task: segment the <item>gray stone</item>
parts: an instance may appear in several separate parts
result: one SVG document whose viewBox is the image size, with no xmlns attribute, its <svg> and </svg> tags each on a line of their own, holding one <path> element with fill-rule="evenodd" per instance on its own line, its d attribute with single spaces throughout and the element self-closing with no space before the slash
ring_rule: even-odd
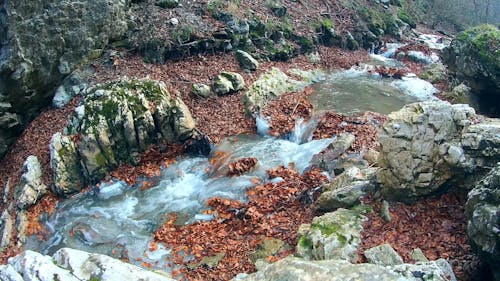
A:
<svg viewBox="0 0 500 281">
<path fill-rule="evenodd" d="M 298 232 L 300 238 L 297 247 L 297 255 L 309 260 L 338 259 L 342 259 L 354 262 L 358 261 L 357 248 L 360 242 L 362 227 L 363 222 L 367 219 L 360 211 L 349 210 L 345 209 L 339 209 L 334 212 L 325 214 L 319 217 L 315 217 L 310 225 L 306 224 L 301 225 Z"/>
<path fill-rule="evenodd" d="M 343 173 L 335 178 L 332 182 L 323 186 L 323 192 L 316 202 L 316 207 L 318 210 L 327 212 L 332 211 L 338 208 L 350 208 L 360 203 L 360 198 L 373 189 L 373 185 L 370 180 L 375 174 L 376 169 L 365 169 L 361 170 L 355 166 L 347 170 Z"/>
<path fill-rule="evenodd" d="M 411 251 L 410 255 L 413 260 L 417 262 L 427 262 L 429 261 L 423 252 L 420 248 L 416 248 Z"/>
<path fill-rule="evenodd" d="M 76 69 L 72 74 L 65 78 L 60 86 L 56 89 L 55 94 L 52 101 L 52 105 L 57 108 L 62 108 L 71 101 L 71 99 L 81 93 L 87 86 L 88 82 L 88 78 L 92 73 L 92 69 L 88 68 L 84 70 Z"/>
<path fill-rule="evenodd" d="M 453 103 L 459 103 L 468 104 L 471 106 L 475 108 L 479 108 L 479 106 L 474 98 L 474 97 L 471 91 L 471 88 L 466 85 L 462 83 L 453 88 L 451 92 L 445 92 L 444 95 L 446 99 Z"/>
<path fill-rule="evenodd" d="M 243 97 L 243 102 L 247 113 L 253 113 L 258 111 L 265 106 L 268 101 L 274 99 L 280 95 L 289 92 L 300 90 L 308 84 L 301 81 L 294 80 L 288 76 L 278 68 L 272 68 L 271 70 L 261 75 L 249 88 L 245 93 Z"/>
<path fill-rule="evenodd" d="M 14 222 L 13 219 L 9 213 L 7 209 L 5 209 L 2 213 L 1 217 L 0 218 L 1 222 L 0 229 L 0 249 L 2 250 L 9 246 L 11 242 L 12 236 L 12 231 L 14 226 Z"/>
<path fill-rule="evenodd" d="M 457 281 L 450 266 L 445 260 L 439 260 L 427 263 L 411 264 L 407 264 L 392 266 L 385 266 L 370 264 L 353 264 L 344 260 L 330 259 L 332 260 L 310 261 L 290 256 L 274 263 L 262 266 L 256 273 L 248 274 L 240 274 L 233 279 L 233 281 L 255 281 L 288 280 L 306 281 L 313 280 L 324 280 L 339 281 L 352 280 L 377 281 Z"/>
<path fill-rule="evenodd" d="M 368 263 L 381 265 L 386 266 L 390 266 L 394 265 L 403 264 L 403 260 L 399 254 L 388 244 L 383 244 L 378 246 L 370 248 L 364 252 L 364 255 L 367 259 Z"/>
<path fill-rule="evenodd" d="M 434 63 L 425 67 L 423 72 L 420 74 L 420 78 L 421 78 L 428 81 L 432 83 L 435 83 L 443 80 L 446 79 L 446 67 L 441 63 Z"/>
<path fill-rule="evenodd" d="M 259 65 L 258 61 L 251 56 L 251 55 L 246 52 L 241 50 L 237 50 L 235 54 L 238 61 L 240 65 L 243 69 L 251 70 L 254 71 L 258 69 Z"/>
<path fill-rule="evenodd" d="M 11 1 L 0 9 L 0 31 L 0 41 L 3 42 L 0 51 L 0 97 L 6 97 L 12 107 L 9 111 L 0 114 L 0 119 L 12 113 L 19 122 L 17 129 L 7 130 L 0 129 L 0 158 L 4 155 L 7 148 L 25 125 L 34 118 L 41 108 L 49 104 L 54 94 L 54 88 L 58 86 L 64 78 L 89 58 L 94 50 L 104 48 L 111 41 L 120 38 L 128 29 L 127 1 L 119 0 L 92 0 L 86 1 L 64 0 L 59 1 L 37 0 L 35 1 Z"/>
<path fill-rule="evenodd" d="M 59 280 L 70 281 L 110 280 L 153 281 L 173 281 L 165 275 L 146 270 L 138 267 L 107 256 L 99 254 L 94 254 L 68 248 L 62 248 L 55 253 L 52 257 L 28 250 L 14 257 L 9 259 L 8 264 L 0 266 L 0 279 L 8 281 L 29 280 L 48 281 Z"/>
<path fill-rule="evenodd" d="M 290 250 L 292 247 L 285 242 L 279 239 L 266 237 L 262 237 L 262 241 L 258 245 L 257 249 L 249 254 L 250 259 L 255 263 L 257 260 L 262 259 L 279 254 L 280 252 Z"/>
<path fill-rule="evenodd" d="M 56 133 L 52 137 L 50 145 L 50 164 L 53 174 L 54 183 L 52 187 L 54 192 L 57 194 L 68 194 L 76 192 L 80 190 L 84 187 L 84 182 L 81 164 L 77 152 L 75 145 L 70 136 L 65 136 L 60 133 Z"/>
<path fill-rule="evenodd" d="M 409 51 L 408 54 L 407 53 L 409 59 L 415 62 L 427 64 L 431 64 L 435 62 L 437 62 L 433 58 L 428 56 L 422 52 L 420 51 Z"/>
<path fill-rule="evenodd" d="M 385 222 L 389 222 L 392 220 L 390 212 L 390 207 L 389 203 L 385 200 L 383 200 L 380 212 L 381 217 L 383 218 Z"/>
<path fill-rule="evenodd" d="M 389 114 L 389 118 L 383 126 L 383 130 L 379 135 L 381 150 L 379 161 L 380 169 L 377 174 L 377 178 L 382 186 L 381 192 L 389 198 L 411 201 L 419 196 L 426 195 L 436 191 L 446 182 L 451 181 L 458 187 L 467 188 L 467 181 L 473 181 L 496 164 L 500 159 L 500 121 L 496 119 L 490 119 L 477 123 L 475 112 L 471 107 L 461 104 L 452 105 L 442 101 L 433 101 L 411 104 L 406 106 L 399 111 Z"/>
<path fill-rule="evenodd" d="M 213 88 L 214 92 L 218 95 L 224 95 L 236 92 L 244 88 L 245 84 L 243 78 L 240 74 L 233 72 L 223 72 L 219 75 L 218 75 L 214 82 Z"/>
<path fill-rule="evenodd" d="M 89 90 L 81 104 L 76 110 L 72 121 L 65 130 L 67 135 L 55 135 L 51 149 L 52 166 L 55 176 L 55 192 L 65 195 L 80 190 L 83 186 L 82 182 L 97 182 L 120 163 L 135 161 L 134 156 L 143 151 L 151 144 L 163 139 L 172 142 L 182 142 L 198 134 L 195 130 L 195 123 L 187 107 L 177 95 L 169 93 L 164 83 L 150 79 L 136 80 L 121 79 L 104 85 L 97 86 Z M 78 139 L 77 143 L 73 143 L 72 138 Z"/>
<path fill-rule="evenodd" d="M 350 148 L 352 144 L 355 140 L 355 136 L 351 134 L 347 133 L 343 133 L 338 136 L 335 139 L 327 148 L 327 150 L 323 153 L 314 155 L 311 161 L 311 167 L 317 167 L 329 173 L 332 176 L 336 176 L 334 171 L 338 166 L 338 159 Z"/>
<path fill-rule="evenodd" d="M 472 246 L 482 259 L 486 261 L 494 274 L 496 280 L 500 280 L 500 270 L 498 266 L 500 263 L 500 164 L 496 164 L 498 165 L 472 189 L 468 195 L 468 200 L 466 204 L 467 232 Z"/>
<path fill-rule="evenodd" d="M 26 209 L 31 206 L 35 204 L 40 198 L 48 192 L 48 188 L 42 181 L 42 173 L 41 166 L 39 162 L 37 156 L 28 156 L 23 166 L 23 171 L 18 188 L 19 194 L 17 202 L 17 206 L 21 209 Z"/>
<path fill-rule="evenodd" d="M 192 90 L 195 95 L 205 98 L 207 98 L 210 96 L 211 92 L 210 86 L 209 86 L 205 84 L 196 83 L 192 85 Z"/>
</svg>

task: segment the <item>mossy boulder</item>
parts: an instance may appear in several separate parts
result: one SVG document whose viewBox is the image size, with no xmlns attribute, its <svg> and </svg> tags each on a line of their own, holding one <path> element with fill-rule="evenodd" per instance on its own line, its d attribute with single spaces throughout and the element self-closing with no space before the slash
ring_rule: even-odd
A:
<svg viewBox="0 0 500 281">
<path fill-rule="evenodd" d="M 448 66 L 449 72 L 459 80 L 463 81 L 471 88 L 473 93 L 478 101 L 478 110 L 482 113 L 493 116 L 500 116 L 500 32 L 498 28 L 492 25 L 480 25 L 466 30 L 458 34 L 449 47 L 443 50 L 442 56 L 444 61 Z"/>
<path fill-rule="evenodd" d="M 215 80 L 213 86 L 213 90 L 216 94 L 221 96 L 237 92 L 245 87 L 245 83 L 243 77 L 239 73 L 231 72 L 222 72 Z"/>
<path fill-rule="evenodd" d="M 303 224 L 299 229 L 299 239 L 297 247 L 297 255 L 309 260 L 339 259 L 343 259 L 352 262 L 358 261 L 357 249 L 361 238 L 362 224 L 367 218 L 363 215 L 362 211 L 342 209 L 338 209 L 337 211 L 325 214 L 319 217 L 315 217 L 311 224 Z"/>
<path fill-rule="evenodd" d="M 182 142 L 194 136 L 195 123 L 186 106 L 180 98 L 170 93 L 163 82 L 148 79 L 140 80 L 121 79 L 104 85 L 100 85 L 88 91 L 87 95 L 78 108 L 72 122 L 66 129 L 67 136 L 62 136 L 53 138 L 55 149 L 51 150 L 52 159 L 60 159 L 63 164 L 70 160 L 69 165 L 53 165 L 55 175 L 72 175 L 67 177 L 72 181 L 55 179 L 56 192 L 60 194 L 67 194 L 77 190 L 83 186 L 75 187 L 72 183 L 79 182 L 95 182 L 99 180 L 120 163 L 127 162 L 134 162 L 136 156 L 151 144 L 163 139 L 172 142 Z M 65 146 L 56 150 L 59 138 L 63 138 Z M 74 143 L 70 138 L 76 139 Z"/>
</svg>

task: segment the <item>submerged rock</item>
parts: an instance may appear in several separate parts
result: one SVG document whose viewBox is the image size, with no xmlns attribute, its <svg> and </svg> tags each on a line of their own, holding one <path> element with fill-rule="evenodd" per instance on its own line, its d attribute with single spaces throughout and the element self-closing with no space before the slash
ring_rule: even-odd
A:
<svg viewBox="0 0 500 281">
<path fill-rule="evenodd" d="M 8 265 L 0 265 L 0 279 L 8 281 L 27 280 L 54 281 L 53 280 L 75 281 L 88 280 L 120 280 L 165 281 L 169 281 L 173 280 L 164 275 L 146 270 L 138 267 L 104 255 L 85 252 L 68 248 L 62 248 L 55 253 L 53 257 L 47 256 L 29 250 L 9 259 Z"/>
<path fill-rule="evenodd" d="M 474 250 L 479 253 L 479 256 L 489 264 L 490 268 L 494 274 L 496 280 L 500 280 L 500 270 L 498 266 L 500 263 L 500 165 L 497 165 L 490 173 L 471 190 L 468 195 L 468 200 L 466 204 L 467 232 Z"/>
<path fill-rule="evenodd" d="M 367 218 L 359 211 L 343 209 L 339 209 L 331 213 L 327 213 L 319 217 L 315 217 L 311 224 L 303 224 L 299 229 L 299 239 L 297 247 L 297 255 L 309 260 L 338 259 L 343 259 L 355 263 L 358 259 L 357 250 L 361 237 L 361 232 L 363 228 L 362 224 Z"/>
<path fill-rule="evenodd" d="M 55 191 L 59 194 L 68 194 L 81 189 L 83 181 L 97 182 L 112 169 L 122 162 L 133 162 L 136 155 L 146 149 L 148 145 L 164 139 L 170 142 L 182 142 L 198 134 L 194 131 L 195 123 L 187 107 L 180 98 L 169 93 L 164 83 L 149 79 L 139 80 L 132 80 L 122 79 L 91 89 L 76 111 L 73 121 L 66 129 L 67 136 L 58 134 L 53 137 L 51 147 L 52 166 L 55 176 Z"/>
<path fill-rule="evenodd" d="M 427 281 L 431 280 L 436 281 L 457 281 L 450 266 L 445 260 L 439 260 L 426 263 L 410 264 L 405 264 L 393 266 L 385 266 L 370 264 L 353 264 L 346 261 L 336 259 L 316 261 L 309 261 L 290 256 L 286 258 L 260 268 L 256 273 L 248 274 L 240 274 L 233 279 L 233 281 L 244 281 L 291 280 L 303 281 L 310 280 L 324 280 L 339 281 L 352 280 L 375 281 Z"/>
<path fill-rule="evenodd" d="M 28 156 L 23 166 L 23 173 L 21 177 L 18 189 L 20 193 L 17 200 L 17 206 L 21 209 L 25 209 L 36 203 L 40 198 L 48 192 L 48 188 L 42 181 L 42 172 L 40 163 L 36 156 L 30 155 L 32 156 Z"/>
<path fill-rule="evenodd" d="M 0 9 L 0 40 L 2 44 L 0 51 L 0 103 L 6 106 L 5 110 L 0 109 L 0 157 L 2 157 L 14 139 L 21 131 L 25 124 L 34 118 L 41 108 L 50 104 L 55 88 L 69 74 L 78 67 L 81 63 L 90 58 L 95 50 L 103 48 L 111 41 L 117 39 L 128 30 L 127 11 L 128 1 L 116 0 L 93 0 L 85 1 L 63 0 L 59 1 L 35 0 L 33 1 L 15 1 L 3 2 Z M 2 121 L 9 119 L 7 123 Z"/>
<path fill-rule="evenodd" d="M 381 192 L 391 199 L 410 201 L 420 196 L 429 194 L 437 190 L 445 183 L 453 181 L 454 186 L 467 188 L 465 181 L 473 182 L 483 175 L 500 160 L 500 120 L 493 119 L 478 123 L 473 109 L 469 106 L 460 104 L 454 105 L 441 101 L 434 101 L 410 104 L 399 111 L 389 114 L 389 118 L 383 126 L 383 130 L 379 135 L 381 150 L 379 161 L 381 169 L 377 172 L 377 178 L 382 186 Z"/>
</svg>

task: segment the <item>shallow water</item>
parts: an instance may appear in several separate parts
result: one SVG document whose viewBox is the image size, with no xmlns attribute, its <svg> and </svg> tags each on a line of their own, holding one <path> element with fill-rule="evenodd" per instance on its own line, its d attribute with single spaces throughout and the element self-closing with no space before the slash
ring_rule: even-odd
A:
<svg viewBox="0 0 500 281">
<path fill-rule="evenodd" d="M 255 180 L 267 181 L 266 170 L 282 165 L 293 165 L 300 173 L 307 168 L 312 157 L 328 146 L 334 139 L 316 140 L 302 144 L 282 139 L 254 136 L 238 136 L 225 139 L 213 154 L 219 156 L 211 160 L 200 157 L 183 159 L 165 169 L 158 184 L 150 189 L 144 190 L 128 186 L 122 182 L 108 183 L 85 194 L 80 194 L 61 203 L 54 214 L 43 222 L 51 232 L 50 237 L 46 242 L 38 242 L 35 237 L 31 237 L 25 248 L 39 251 L 45 254 L 51 254 L 61 247 L 70 247 L 96 253 L 101 253 L 121 258 L 126 258 L 138 265 L 146 261 L 155 267 L 168 271 L 167 260 L 170 251 L 162 247 L 154 252 L 148 252 L 148 244 L 152 238 L 152 234 L 167 217 L 169 212 L 178 212 L 182 223 L 191 223 L 200 220 L 211 220 L 210 215 L 202 215 L 207 200 L 212 197 L 221 197 L 244 201 L 246 200 L 246 190 L 255 185 Z M 236 177 L 227 177 L 228 163 L 244 157 L 254 157 L 258 159 L 258 163 L 254 170 L 244 175 Z"/>
<path fill-rule="evenodd" d="M 377 75 L 371 75 L 360 72 L 354 73 L 348 74 L 344 73 L 333 75 L 328 79 L 313 86 L 313 93 L 308 98 L 316 110 L 334 110 L 340 113 L 347 114 L 352 114 L 370 111 L 386 114 L 398 110 L 407 104 L 418 101 L 418 98 L 404 93 L 401 89 L 392 84 L 392 79 L 383 79 Z"/>
</svg>

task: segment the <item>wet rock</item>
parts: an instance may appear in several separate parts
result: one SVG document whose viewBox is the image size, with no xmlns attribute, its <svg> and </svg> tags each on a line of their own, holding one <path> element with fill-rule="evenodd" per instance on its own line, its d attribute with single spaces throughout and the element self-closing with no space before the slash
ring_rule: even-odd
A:
<svg viewBox="0 0 500 281">
<path fill-rule="evenodd" d="M 163 139 L 173 143 L 182 142 L 193 137 L 195 124 L 187 107 L 179 97 L 169 93 L 164 83 L 149 79 L 137 80 L 121 79 L 104 85 L 100 85 L 90 90 L 80 106 L 76 108 L 73 122 L 65 129 L 66 135 L 55 135 L 51 147 L 52 167 L 56 176 L 55 183 L 55 189 L 58 194 L 67 194 L 79 190 L 84 186 L 73 184 L 80 182 L 97 182 L 119 163 L 134 161 L 134 156 L 146 149 L 148 145 Z"/>
<path fill-rule="evenodd" d="M 3 43 L 0 52 L 0 102 L 8 101 L 12 107 L 7 111 L 0 113 L 0 120 L 5 119 L 17 120 L 16 125 L 10 124 L 10 130 L 0 126 L 0 158 L 4 154 L 7 148 L 21 131 L 25 124 L 34 118 L 40 109 L 50 104 L 55 89 L 63 79 L 91 56 L 94 50 L 104 48 L 109 42 L 117 39 L 128 30 L 127 1 L 113 0 L 99 0 L 81 1 L 67 0 L 59 1 L 37 0 L 35 1 L 15 1 L 1 7 L 0 12 L 0 30 L 5 31 L 0 34 L 0 39 Z"/>
<path fill-rule="evenodd" d="M 43 183 L 41 178 L 42 174 L 41 166 L 39 162 L 37 156 L 28 156 L 23 166 L 23 171 L 18 188 L 19 194 L 17 202 L 17 206 L 21 209 L 26 209 L 37 202 L 40 198 L 48 192 L 48 187 Z"/>
<path fill-rule="evenodd" d="M 192 85 L 192 90 L 195 95 L 205 98 L 207 98 L 210 96 L 211 92 L 210 86 L 209 86 L 205 84 L 196 83 Z"/>
<path fill-rule="evenodd" d="M 240 65 L 243 69 L 251 70 L 254 71 L 258 69 L 259 65 L 258 61 L 254 59 L 251 55 L 246 52 L 241 50 L 237 50 L 235 54 L 238 61 Z"/>
<path fill-rule="evenodd" d="M 377 178 L 382 186 L 381 192 L 389 198 L 400 200 L 411 201 L 417 197 L 429 194 L 439 189 L 444 183 L 451 182 L 457 187 L 467 188 L 467 182 L 475 181 L 483 175 L 500 160 L 500 121 L 495 119 L 486 120 L 480 123 L 475 124 L 476 117 L 473 109 L 469 106 L 460 104 L 454 105 L 441 101 L 433 101 L 411 104 L 406 106 L 398 112 L 391 113 L 379 136 L 379 141 L 381 145 L 381 152 L 379 160 L 380 169 L 377 174 Z"/>
<path fill-rule="evenodd" d="M 360 198 L 368 193 L 373 187 L 371 180 L 375 174 L 376 169 L 365 169 L 361 170 L 355 166 L 347 170 L 343 173 L 335 178 L 332 183 L 328 184 L 323 187 L 323 192 L 317 200 L 316 205 L 317 210 L 326 212 L 335 210 L 339 208 L 350 208 L 360 203 Z"/>
<path fill-rule="evenodd" d="M 256 273 L 248 274 L 240 274 L 233 279 L 233 281 L 244 281 L 291 280 L 323 280 L 342 281 L 346 280 L 389 281 L 421 281 L 428 280 L 439 281 L 456 280 L 449 264 L 443 259 L 427 263 L 411 264 L 407 264 L 392 266 L 385 266 L 370 264 L 353 264 L 346 261 L 336 259 L 316 261 L 310 261 L 290 256 L 274 263 L 266 265 L 259 269 Z"/>
<path fill-rule="evenodd" d="M 432 57 L 433 56 L 429 56 L 420 51 L 408 51 L 407 55 L 409 59 L 413 61 L 418 63 L 431 64 L 436 62 L 440 59 L 436 56 Z"/>
<path fill-rule="evenodd" d="M 218 95 L 224 95 L 236 92 L 244 88 L 245 84 L 243 77 L 239 74 L 234 72 L 222 72 L 215 80 L 213 87 L 214 92 Z"/>
<path fill-rule="evenodd" d="M 0 278 L 7 281 L 28 280 L 51 281 L 56 280 L 74 281 L 88 280 L 119 280 L 170 281 L 173 280 L 164 275 L 146 270 L 138 267 L 104 255 L 88 253 L 83 251 L 66 248 L 62 248 L 55 253 L 53 257 L 47 256 L 28 250 L 10 259 L 7 265 L 0 266 Z"/>
<path fill-rule="evenodd" d="M 481 258 L 489 264 L 490 268 L 494 274 L 496 280 L 500 280 L 500 270 L 497 265 L 500 264 L 500 165 L 497 165 L 494 169 L 471 190 L 468 195 L 468 200 L 466 204 L 467 232 L 474 250 L 478 253 Z"/>
<path fill-rule="evenodd" d="M 278 68 L 272 68 L 272 69 L 259 77 L 249 88 L 243 97 L 243 102 L 247 113 L 253 113 L 263 108 L 266 103 L 282 94 L 289 92 L 296 91 L 306 86 L 306 83 L 294 80 L 288 76 Z"/>
<path fill-rule="evenodd" d="M 311 161 L 311 167 L 318 167 L 327 172 L 333 176 L 335 175 L 334 171 L 337 163 L 336 161 L 339 157 L 343 156 L 347 149 L 349 149 L 355 140 L 355 136 L 347 133 L 343 133 L 336 137 L 336 139 L 328 146 L 327 150 L 323 153 L 314 155 Z"/>
<path fill-rule="evenodd" d="M 364 255 L 367 259 L 368 263 L 380 265 L 384 266 L 388 266 L 402 264 L 404 263 L 400 255 L 388 244 L 383 244 L 378 246 L 377 246 L 364 251 Z"/>
<path fill-rule="evenodd" d="M 195 134 L 189 139 L 184 142 L 184 152 L 192 155 L 207 156 L 209 155 L 213 148 L 213 146 L 212 142 L 208 136 L 198 131 L 197 134 Z"/>
<path fill-rule="evenodd" d="M 443 50 L 442 57 L 444 62 L 446 63 L 451 74 L 455 76 L 458 80 L 463 81 L 470 86 L 475 97 L 478 101 L 478 111 L 487 114 L 494 116 L 500 116 L 500 105 L 499 101 L 500 93 L 500 65 L 499 54 L 496 50 L 500 44 L 500 32 L 497 27 L 490 25 L 482 25 L 470 28 L 458 34 L 449 46 Z"/>
<path fill-rule="evenodd" d="M 99 199 L 106 200 L 108 199 L 122 194 L 127 186 L 124 182 L 120 181 L 109 184 L 101 184 L 99 187 L 98 191 L 97 196 Z"/>
<path fill-rule="evenodd" d="M 327 213 L 319 217 L 315 217 L 310 225 L 306 224 L 301 225 L 299 229 L 299 239 L 297 247 L 297 255 L 309 260 L 338 259 L 342 259 L 353 262 L 358 261 L 357 248 L 360 242 L 362 227 L 363 222 L 367 219 L 360 211 L 349 210 L 345 209 L 340 209 L 331 213 Z"/>
</svg>

